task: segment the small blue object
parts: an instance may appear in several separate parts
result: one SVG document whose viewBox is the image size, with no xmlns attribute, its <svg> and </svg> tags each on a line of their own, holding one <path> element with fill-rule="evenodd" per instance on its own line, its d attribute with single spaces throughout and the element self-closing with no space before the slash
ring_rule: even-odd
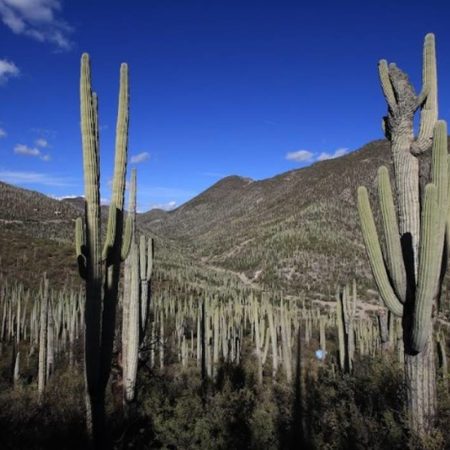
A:
<svg viewBox="0 0 450 450">
<path fill-rule="evenodd" d="M 322 360 L 324 360 L 326 355 L 326 351 L 322 350 L 323 349 L 319 349 L 315 351 L 315 355 L 317 359 Z"/>
</svg>

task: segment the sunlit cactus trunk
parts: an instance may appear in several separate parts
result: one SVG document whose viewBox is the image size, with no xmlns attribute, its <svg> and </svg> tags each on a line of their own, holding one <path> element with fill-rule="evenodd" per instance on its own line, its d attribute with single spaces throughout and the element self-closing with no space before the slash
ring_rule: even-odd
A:
<svg viewBox="0 0 450 450">
<path fill-rule="evenodd" d="M 259 384 L 262 384 L 263 380 L 263 368 L 261 346 L 262 348 L 262 340 L 260 327 L 258 306 L 258 302 L 254 299 L 252 306 L 252 313 L 253 317 L 252 318 L 254 327 L 255 341 L 255 352 L 257 363 L 257 379 Z"/>
<path fill-rule="evenodd" d="M 271 344 L 272 362 L 272 376 L 274 380 L 277 374 L 278 366 L 278 345 L 277 334 L 274 322 L 273 307 L 271 303 L 267 303 L 267 312 L 269 328 Z"/>
<path fill-rule="evenodd" d="M 13 378 L 13 382 L 15 387 L 17 386 L 20 380 L 20 351 L 19 351 L 15 354 L 14 363 Z"/>
<path fill-rule="evenodd" d="M 47 371 L 46 366 L 47 359 L 46 355 L 47 349 L 47 331 L 48 309 L 48 280 L 44 273 L 43 289 L 40 300 L 39 341 L 38 370 L 38 396 L 40 401 L 42 400 L 45 388 Z"/>
<path fill-rule="evenodd" d="M 54 328 L 55 330 L 54 320 L 53 303 L 50 299 L 48 306 L 47 327 L 47 343 L 46 360 L 47 358 L 46 367 L 46 377 L 47 383 L 50 378 L 53 372 L 54 367 L 55 349 L 55 335 Z"/>
<path fill-rule="evenodd" d="M 145 235 L 141 235 L 139 245 L 140 284 L 140 343 L 142 346 L 146 335 L 148 323 L 148 318 L 150 306 L 150 293 L 151 295 L 150 285 L 153 269 L 153 251 L 154 253 L 153 239 L 151 238 L 146 239 Z"/>
<path fill-rule="evenodd" d="M 404 71 L 383 60 L 378 66 L 384 95 L 388 104 L 388 114 L 384 122 L 385 133 L 391 143 L 397 211 L 394 205 L 388 170 L 384 167 L 379 168 L 378 187 L 386 247 L 384 260 L 366 189 L 361 186 L 358 190 L 358 205 L 363 235 L 372 270 L 381 297 L 392 313 L 402 318 L 407 403 L 411 430 L 419 436 L 424 436 L 432 430 L 436 413 L 436 396 L 433 333 L 434 313 L 442 285 L 442 275 L 446 266 L 446 244 L 449 235 L 448 224 L 448 168 L 447 131 L 445 122 L 438 121 L 436 65 L 434 35 L 427 34 L 424 45 L 423 84 L 421 93 L 417 96 Z M 419 156 L 432 146 L 431 182 L 425 187 L 423 195 L 419 195 Z M 419 108 L 421 112 L 419 136 L 414 137 L 413 123 L 414 115 Z"/>
<path fill-rule="evenodd" d="M 139 274 L 139 250 L 136 237 L 136 169 L 133 169 L 131 176 L 129 209 L 132 225 L 131 249 L 125 262 L 124 279 L 125 277 L 122 307 L 122 364 L 124 395 L 123 398 L 125 405 L 134 400 L 135 394 L 135 388 L 138 364 L 140 324 L 140 315 L 139 292 L 140 287 Z"/>
</svg>

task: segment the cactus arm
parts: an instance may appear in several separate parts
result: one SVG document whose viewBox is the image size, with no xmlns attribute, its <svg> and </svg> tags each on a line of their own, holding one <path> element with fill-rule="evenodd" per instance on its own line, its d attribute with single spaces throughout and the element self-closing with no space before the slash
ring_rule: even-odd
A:
<svg viewBox="0 0 450 450">
<path fill-rule="evenodd" d="M 400 235 L 393 198 L 388 169 L 384 165 L 378 169 L 378 188 L 384 233 L 386 241 L 386 262 L 394 290 L 401 302 L 405 303 L 407 286 L 406 275 L 400 239 Z"/>
<path fill-rule="evenodd" d="M 115 165 L 113 183 L 113 193 L 112 198 L 117 208 L 122 211 L 123 210 L 125 183 L 125 178 L 127 162 L 128 131 L 129 99 L 128 74 L 128 68 L 127 64 L 123 63 L 120 68 L 120 80 L 119 99 L 118 114 L 116 126 L 116 139 L 115 146 L 116 150 L 115 155 Z"/>
<path fill-rule="evenodd" d="M 383 59 L 379 61 L 378 66 L 380 81 L 384 96 L 390 109 L 395 110 L 397 103 L 392 84 L 389 75 L 389 71 L 387 61 Z"/>
<path fill-rule="evenodd" d="M 131 215 L 130 217 L 129 215 L 126 220 L 124 235 L 123 237 L 121 251 L 121 260 L 124 261 L 128 256 L 130 251 L 132 240 L 132 228 L 133 228 Z"/>
<path fill-rule="evenodd" d="M 415 304 L 412 335 L 412 346 L 414 350 L 419 352 L 423 350 L 427 342 L 431 327 L 432 311 L 433 304 L 440 292 L 441 279 L 442 259 L 445 244 L 444 240 L 448 210 L 448 201 L 447 130 L 445 121 L 438 121 L 434 129 L 433 140 L 431 178 L 433 183 L 426 186 L 424 206 L 422 213 L 422 230 L 420 254 L 417 299 Z"/>
<path fill-rule="evenodd" d="M 437 195 L 437 189 L 435 185 L 430 183 L 425 187 L 425 195 L 424 206 L 422 214 L 422 221 L 420 245 L 419 271 L 416 301 L 414 305 L 414 311 L 411 338 L 411 346 L 414 351 L 421 352 L 426 346 L 432 325 L 431 320 L 433 301 L 436 290 L 436 283 L 438 279 L 440 271 L 438 248 L 438 241 L 437 237 L 439 224 L 439 215 Z"/>
<path fill-rule="evenodd" d="M 431 147 L 434 127 L 438 118 L 437 85 L 436 52 L 435 54 L 435 39 L 433 33 L 428 33 L 425 38 L 423 53 L 422 86 L 422 92 L 418 95 L 417 106 L 421 107 L 420 120 L 420 127 L 418 137 L 412 146 L 412 150 L 413 154 L 417 155 L 427 150 Z"/>
<path fill-rule="evenodd" d="M 433 135 L 432 161 L 431 176 L 431 181 L 437 188 L 437 201 L 438 205 L 440 226 L 439 235 L 441 238 L 442 230 L 445 226 L 448 207 L 448 166 L 447 160 L 448 156 L 447 139 L 447 127 L 445 121 L 440 120 L 436 124 Z"/>
<path fill-rule="evenodd" d="M 375 280 L 381 296 L 387 307 L 397 316 L 402 316 L 403 312 L 403 306 L 393 290 L 386 270 L 373 216 L 368 197 L 367 188 L 360 186 L 358 189 L 358 208 L 360 219 L 362 232 L 369 260 Z"/>
</svg>

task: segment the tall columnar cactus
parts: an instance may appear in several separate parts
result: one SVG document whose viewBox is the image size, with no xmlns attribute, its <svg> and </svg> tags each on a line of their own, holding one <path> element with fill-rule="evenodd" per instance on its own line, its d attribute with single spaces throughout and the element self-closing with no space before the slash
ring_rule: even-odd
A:
<svg viewBox="0 0 450 450">
<path fill-rule="evenodd" d="M 352 296 L 350 294 L 350 290 L 347 284 L 340 293 L 339 288 L 336 295 L 337 304 L 336 315 L 338 334 L 339 346 L 339 358 L 341 370 L 351 372 L 353 365 L 354 353 L 355 347 L 354 328 L 353 324 L 356 312 L 356 284 L 354 280 Z"/>
<path fill-rule="evenodd" d="M 43 288 L 41 292 L 40 305 L 39 345 L 38 368 L 38 392 L 39 400 L 42 400 L 46 383 L 46 378 L 47 370 L 46 366 L 47 358 L 46 354 L 47 350 L 47 333 L 48 311 L 48 280 L 45 273 L 44 275 L 43 282 Z"/>
<path fill-rule="evenodd" d="M 131 242 L 131 248 L 125 264 L 125 282 L 123 298 L 122 333 L 122 361 L 124 393 L 124 400 L 125 404 L 132 401 L 135 395 L 135 386 L 138 362 L 139 338 L 139 252 L 136 237 L 136 169 L 133 169 L 131 175 L 129 209 L 129 215 L 132 223 L 131 227 L 132 233 Z"/>
<path fill-rule="evenodd" d="M 128 220 L 124 238 L 122 238 L 124 225 L 123 210 L 127 156 L 129 95 L 128 92 L 128 68 L 126 64 L 121 65 L 118 115 L 117 119 L 115 159 L 112 200 L 110 204 L 105 243 L 102 250 L 101 241 L 100 187 L 98 102 L 96 94 L 92 91 L 90 62 L 88 54 L 83 54 L 81 60 L 80 96 L 81 100 L 81 126 L 84 168 L 85 199 L 85 211 L 84 226 L 81 217 L 76 222 L 76 251 L 80 274 L 86 284 L 85 321 L 85 358 L 87 421 L 88 432 L 95 446 L 100 447 L 104 443 L 105 390 L 110 374 L 114 339 L 116 306 L 121 262 L 128 253 L 131 241 L 131 224 Z"/>
<path fill-rule="evenodd" d="M 385 133 L 391 144 L 395 181 L 395 189 L 398 220 L 395 208 L 388 169 L 382 166 L 378 172 L 378 189 L 386 252 L 383 256 L 366 188 L 358 187 L 358 206 L 362 231 L 370 263 L 378 289 L 383 300 L 392 313 L 402 318 L 407 395 L 411 430 L 422 436 L 432 428 L 436 410 L 434 354 L 432 335 L 433 327 L 433 311 L 441 290 L 446 241 L 445 237 L 448 211 L 448 194 L 447 131 L 445 122 L 437 121 L 437 90 L 434 36 L 429 34 L 425 37 L 422 92 L 417 96 L 406 75 L 393 64 L 387 65 L 386 61 L 381 61 L 379 67 L 381 82 L 388 105 L 388 115 L 385 119 Z M 432 141 L 431 182 L 425 188 L 422 199 L 419 194 L 419 156 L 430 147 Z M 421 111 L 420 131 L 418 137 L 414 138 L 413 122 L 414 114 L 420 107 Z"/>
<path fill-rule="evenodd" d="M 153 239 L 149 237 L 148 239 L 143 235 L 141 235 L 139 244 L 140 260 L 139 259 L 140 270 L 140 344 L 143 342 L 147 328 L 150 297 L 150 284 L 153 268 Z"/>
</svg>

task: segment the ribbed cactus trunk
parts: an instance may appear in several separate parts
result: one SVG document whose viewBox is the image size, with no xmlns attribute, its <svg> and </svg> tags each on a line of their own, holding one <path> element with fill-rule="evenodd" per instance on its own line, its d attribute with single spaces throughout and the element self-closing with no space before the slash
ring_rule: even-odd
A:
<svg viewBox="0 0 450 450">
<path fill-rule="evenodd" d="M 115 327 L 115 314 L 121 261 L 126 258 L 131 241 L 131 224 L 127 223 L 127 228 L 124 239 L 122 239 L 123 223 L 123 200 L 125 187 L 128 129 L 128 69 L 126 64 L 121 64 L 120 75 L 119 104 L 116 134 L 116 144 L 112 199 L 110 204 L 106 238 L 102 252 L 101 243 L 100 185 L 98 106 L 97 97 L 91 87 L 91 76 L 89 56 L 84 53 L 81 60 L 80 94 L 81 104 L 81 127 L 83 154 L 85 194 L 85 220 L 76 219 L 76 252 L 80 275 L 85 279 L 86 295 L 84 320 L 85 328 L 85 363 L 87 427 L 92 447 L 101 448 L 105 446 L 105 390 L 110 375 Z"/>
<path fill-rule="evenodd" d="M 139 342 L 139 272 L 139 259 L 137 243 L 133 242 L 130 252 L 131 264 L 131 284 L 130 297 L 123 300 L 129 302 L 127 320 L 128 318 L 127 332 L 126 341 L 122 343 L 128 349 L 124 352 L 125 360 L 123 361 L 124 377 L 124 399 L 127 404 L 135 399 L 135 388 L 138 364 Z"/>
<path fill-rule="evenodd" d="M 139 244 L 140 260 L 140 288 L 141 286 L 140 295 L 140 344 L 143 345 L 146 334 L 148 323 L 148 314 L 150 307 L 150 281 L 152 276 L 153 266 L 153 239 L 151 238 L 146 239 L 144 235 L 141 235 Z"/>
<path fill-rule="evenodd" d="M 445 267 L 446 243 L 445 234 L 448 227 L 448 177 L 447 130 L 444 122 L 438 122 L 436 65 L 434 35 L 427 34 L 424 45 L 423 80 L 422 92 L 417 95 L 404 72 L 383 60 L 379 65 L 381 83 L 388 106 L 388 114 L 383 122 L 386 136 L 391 142 L 392 158 L 394 171 L 397 214 L 395 209 L 388 171 L 385 167 L 380 168 L 378 176 L 378 186 L 386 248 L 384 260 L 366 190 L 360 186 L 358 192 L 358 204 L 363 234 L 374 277 L 383 300 L 392 313 L 402 318 L 407 403 L 411 430 L 419 436 L 424 436 L 433 429 L 436 412 L 436 394 L 433 334 L 434 312 L 442 284 L 442 274 Z M 428 150 L 433 144 L 432 157 L 431 182 L 425 187 L 422 198 L 419 194 L 419 155 Z M 419 136 L 414 137 L 413 123 L 414 115 L 419 108 L 421 112 Z"/>
<path fill-rule="evenodd" d="M 443 330 L 440 330 L 437 336 L 437 340 L 439 357 L 440 368 L 444 386 L 448 392 L 448 366 L 446 344 L 446 339 Z"/>
<path fill-rule="evenodd" d="M 39 330 L 39 344 L 38 367 L 38 397 L 40 401 L 42 400 L 46 383 L 46 365 L 47 359 L 46 355 L 47 349 L 47 330 L 48 308 L 48 280 L 45 273 L 44 275 L 43 284 L 43 288 L 41 296 Z"/>
</svg>

